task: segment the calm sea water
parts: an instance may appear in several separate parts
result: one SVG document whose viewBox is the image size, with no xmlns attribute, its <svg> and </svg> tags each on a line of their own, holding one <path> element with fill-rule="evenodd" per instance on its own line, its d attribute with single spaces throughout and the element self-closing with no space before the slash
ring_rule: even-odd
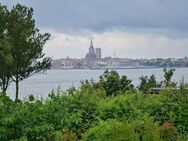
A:
<svg viewBox="0 0 188 141">
<path fill-rule="evenodd" d="M 89 80 L 93 79 L 94 80 L 98 80 L 99 76 L 103 74 L 104 70 L 50 70 L 43 74 L 38 74 L 31 77 L 21 82 L 20 83 L 20 90 L 19 94 L 20 93 L 19 97 L 23 99 L 27 97 L 28 95 L 32 94 L 38 98 L 40 99 L 41 97 L 46 98 L 50 92 L 54 89 L 56 90 L 59 86 L 62 90 L 66 90 L 72 86 L 79 88 L 80 84 L 80 81 L 88 79 Z M 161 69 L 157 68 L 158 69 L 123 69 L 117 70 L 120 75 L 127 75 L 129 79 L 131 79 L 132 80 L 134 85 L 138 85 L 139 83 L 139 77 L 145 75 L 149 75 L 147 76 L 154 74 L 156 77 L 158 81 L 164 80 L 163 79 L 163 72 L 161 67 Z M 188 68 L 177 68 L 174 74 L 173 81 L 181 81 L 183 75 L 185 81 L 188 82 Z M 15 96 L 15 85 L 16 84 L 12 83 L 9 88 L 8 90 L 8 94 L 13 100 Z"/>
</svg>

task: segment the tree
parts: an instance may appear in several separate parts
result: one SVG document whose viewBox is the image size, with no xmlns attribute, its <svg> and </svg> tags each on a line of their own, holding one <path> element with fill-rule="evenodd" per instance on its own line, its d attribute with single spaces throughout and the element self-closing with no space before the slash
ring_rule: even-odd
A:
<svg viewBox="0 0 188 141">
<path fill-rule="evenodd" d="M 150 91 L 151 88 L 155 87 L 159 87 L 162 85 L 156 81 L 156 79 L 155 75 L 151 75 L 148 79 L 148 76 L 143 76 L 139 78 L 140 80 L 140 85 L 138 86 L 138 90 L 143 92 L 147 92 Z"/>
<path fill-rule="evenodd" d="M 110 71 L 106 70 L 105 70 L 103 74 L 99 78 L 99 82 L 97 84 L 98 86 L 102 86 L 104 89 L 106 93 L 106 96 L 109 96 L 116 95 L 121 92 L 124 93 L 128 91 L 134 91 L 134 85 L 133 85 L 131 80 L 125 75 L 120 76 L 117 71 L 113 70 Z"/>
<path fill-rule="evenodd" d="M 11 47 L 9 43 L 8 42 L 8 38 L 6 33 L 7 29 L 7 25 L 8 11 L 6 7 L 1 5 L 0 6 L 0 37 L 0 86 L 3 92 L 5 93 L 7 89 L 10 82 L 11 76 L 11 69 L 12 61 L 12 57 L 10 53 Z"/>
<path fill-rule="evenodd" d="M 3 33 L 5 33 L 6 25 L 7 12 L 7 8 L 3 5 L 2 6 L 0 2 L 0 22 L 1 20 L 0 25 L 0 39 L 2 39 L 3 38 L 5 34 Z"/>
<path fill-rule="evenodd" d="M 171 69 L 167 70 L 166 68 L 163 69 L 164 75 L 164 79 L 165 77 L 164 84 L 166 86 L 176 86 L 176 83 L 171 82 L 172 77 L 174 73 L 175 69 Z"/>
<path fill-rule="evenodd" d="M 132 80 L 128 79 L 127 76 L 123 75 L 120 80 L 121 87 L 121 91 L 124 92 L 130 91 L 134 91 L 134 85 L 132 84 Z"/>
<path fill-rule="evenodd" d="M 115 71 L 113 70 L 109 72 L 110 71 L 106 70 L 103 75 L 102 78 L 103 76 L 104 82 L 104 88 L 106 92 L 106 95 L 109 96 L 117 94 L 119 92 L 120 92 L 121 85 L 120 84 L 120 78 L 119 74 Z"/>
<path fill-rule="evenodd" d="M 13 59 L 10 53 L 11 48 L 6 41 L 1 41 L 0 46 L 0 65 L 1 63 L 0 70 L 0 86 L 3 88 L 1 88 L 4 93 L 5 93 L 11 81 L 11 72 L 12 66 L 11 68 L 13 61 Z"/>
<path fill-rule="evenodd" d="M 50 59 L 48 59 L 44 58 L 43 47 L 47 40 L 49 40 L 50 34 L 47 33 L 43 34 L 39 33 L 39 29 L 35 27 L 35 20 L 32 18 L 33 14 L 33 9 L 17 4 L 10 12 L 9 16 L 8 33 L 8 34 L 12 48 L 11 52 L 13 59 L 13 63 L 12 67 L 15 69 L 12 72 L 12 78 L 13 80 L 16 84 L 16 101 L 18 98 L 19 82 L 29 77 L 34 74 L 45 70 L 50 68 Z"/>
</svg>

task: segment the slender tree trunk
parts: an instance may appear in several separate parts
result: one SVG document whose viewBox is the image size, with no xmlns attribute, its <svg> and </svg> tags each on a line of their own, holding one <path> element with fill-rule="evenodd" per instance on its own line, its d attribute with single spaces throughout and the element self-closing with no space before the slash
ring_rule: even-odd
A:
<svg viewBox="0 0 188 141">
<path fill-rule="evenodd" d="M 5 76 L 3 76 L 2 81 L 2 90 L 5 95 L 6 92 L 6 82 L 7 84 Z"/>
<path fill-rule="evenodd" d="M 6 88 L 4 84 L 2 89 L 3 93 L 6 93 Z"/>
<path fill-rule="evenodd" d="M 15 100 L 18 100 L 19 88 L 19 84 L 18 77 L 16 77 L 16 82 L 15 80 L 16 86 L 16 95 Z"/>
</svg>

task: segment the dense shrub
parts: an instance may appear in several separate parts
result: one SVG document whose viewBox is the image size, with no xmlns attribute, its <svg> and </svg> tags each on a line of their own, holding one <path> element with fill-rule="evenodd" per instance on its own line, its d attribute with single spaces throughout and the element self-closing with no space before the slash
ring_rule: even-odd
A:
<svg viewBox="0 0 188 141">
<path fill-rule="evenodd" d="M 135 141 L 138 137 L 134 132 L 133 127 L 127 122 L 120 122 L 116 120 L 108 120 L 110 121 L 103 122 L 97 126 L 93 128 L 89 129 L 89 130 L 86 134 L 83 140 L 84 141 Z"/>
<path fill-rule="evenodd" d="M 90 81 L 83 81 L 80 89 L 76 89 L 73 87 L 64 92 L 60 90 L 52 92 L 46 100 L 42 101 L 35 99 L 32 95 L 28 97 L 28 100 L 20 100 L 14 101 L 7 97 L 5 93 L 0 93 L 0 140 L 5 141 L 13 140 L 11 141 L 22 141 L 72 141 L 83 140 L 87 141 L 98 140 L 127 141 L 125 140 L 144 141 L 172 141 L 177 140 L 186 141 L 188 136 L 188 96 L 187 85 L 183 85 L 179 91 L 172 89 L 169 87 L 167 88 L 159 94 L 146 94 L 135 92 L 132 89 L 130 81 L 128 81 L 127 77 L 119 77 L 114 71 L 113 73 L 118 79 L 120 86 L 117 91 L 113 87 L 114 94 L 108 95 L 107 89 L 106 85 L 113 85 L 115 81 L 104 79 L 101 78 L 98 82 Z M 115 76 L 108 76 L 112 74 L 106 72 L 103 75 L 110 78 Z"/>
<path fill-rule="evenodd" d="M 158 125 L 155 123 L 149 118 L 145 118 L 138 120 L 129 122 L 124 120 L 123 121 L 119 121 L 115 119 L 108 120 L 104 122 L 102 122 L 97 126 L 89 129 L 86 133 L 84 137 L 83 141 L 101 141 L 105 140 L 116 141 L 157 141 L 161 140 L 160 138 L 160 134 L 158 129 Z"/>
</svg>

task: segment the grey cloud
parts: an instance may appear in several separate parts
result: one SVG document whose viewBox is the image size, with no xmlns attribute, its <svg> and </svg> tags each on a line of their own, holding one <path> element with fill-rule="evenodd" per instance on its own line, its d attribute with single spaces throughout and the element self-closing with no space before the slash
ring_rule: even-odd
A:
<svg viewBox="0 0 188 141">
<path fill-rule="evenodd" d="M 34 8 L 35 16 L 37 23 L 40 27 L 52 28 L 63 31 L 84 29 L 94 31 L 104 31 L 108 29 L 115 28 L 120 28 L 122 27 L 138 29 L 143 28 L 154 28 L 170 30 L 176 30 L 182 32 L 188 32 L 188 0 L 52 0 L 32 0 L 28 1 L 24 0 L 11 1 L 7 2 L 7 0 L 2 0 L 3 4 L 11 5 L 17 2 L 25 4 Z"/>
</svg>

